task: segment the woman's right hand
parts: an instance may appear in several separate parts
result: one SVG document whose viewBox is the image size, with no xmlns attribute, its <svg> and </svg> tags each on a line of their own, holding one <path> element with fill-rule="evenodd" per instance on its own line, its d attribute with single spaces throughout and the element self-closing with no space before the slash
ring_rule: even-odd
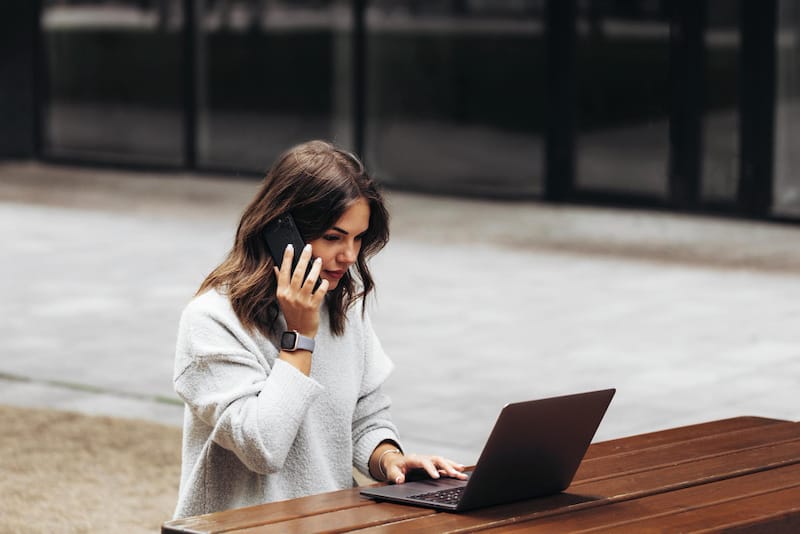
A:
<svg viewBox="0 0 800 534">
<path fill-rule="evenodd" d="M 320 308 L 329 285 L 327 280 L 322 280 L 315 292 L 314 287 L 321 270 L 321 259 L 316 259 L 313 263 L 307 278 L 303 279 L 309 262 L 312 256 L 311 246 L 307 244 L 302 251 L 297 266 L 292 274 L 291 269 L 294 252 L 292 245 L 288 245 L 284 252 L 281 269 L 275 268 L 277 280 L 277 288 L 276 297 L 285 318 L 288 330 L 294 330 L 307 337 L 315 337 L 319 326 L 320 316 Z"/>
</svg>

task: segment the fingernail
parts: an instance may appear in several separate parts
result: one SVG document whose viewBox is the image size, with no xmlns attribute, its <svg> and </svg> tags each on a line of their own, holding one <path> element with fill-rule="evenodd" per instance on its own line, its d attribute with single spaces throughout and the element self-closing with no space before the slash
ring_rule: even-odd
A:
<svg viewBox="0 0 800 534">
<path fill-rule="evenodd" d="M 304 250 L 311 250 L 311 246 L 310 244 L 306 244 L 304 248 Z"/>
<path fill-rule="evenodd" d="M 293 245 L 290 243 L 288 243 L 286 249 L 288 250 L 292 250 L 293 252 Z"/>
<path fill-rule="evenodd" d="M 314 260 L 315 262 L 316 263 L 321 263 L 322 261 L 320 257 L 318 257 Z"/>
<path fill-rule="evenodd" d="M 400 475 L 395 479 L 395 483 L 398 484 L 402 483 L 402 475 Z"/>
</svg>

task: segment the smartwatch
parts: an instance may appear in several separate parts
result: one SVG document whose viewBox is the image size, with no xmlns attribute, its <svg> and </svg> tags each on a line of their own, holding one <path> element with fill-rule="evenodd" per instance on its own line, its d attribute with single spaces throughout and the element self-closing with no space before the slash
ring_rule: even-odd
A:
<svg viewBox="0 0 800 534">
<path fill-rule="evenodd" d="M 313 353 L 315 346 L 315 339 L 307 337 L 300 334 L 296 331 L 284 331 L 280 340 L 280 348 L 290 352 L 298 350 L 306 350 Z"/>
</svg>

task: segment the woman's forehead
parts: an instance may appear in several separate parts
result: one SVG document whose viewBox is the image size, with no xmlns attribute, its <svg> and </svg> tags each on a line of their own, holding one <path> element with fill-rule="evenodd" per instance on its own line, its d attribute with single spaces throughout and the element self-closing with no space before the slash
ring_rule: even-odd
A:
<svg viewBox="0 0 800 534">
<path fill-rule="evenodd" d="M 370 213 L 371 209 L 368 201 L 364 197 L 360 197 L 351 203 L 333 225 L 349 233 L 354 232 L 358 233 L 367 229 L 369 225 Z"/>
</svg>

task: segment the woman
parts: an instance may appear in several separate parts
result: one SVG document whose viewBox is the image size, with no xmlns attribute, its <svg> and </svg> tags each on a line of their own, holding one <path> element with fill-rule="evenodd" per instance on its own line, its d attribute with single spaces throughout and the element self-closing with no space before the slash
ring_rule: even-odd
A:
<svg viewBox="0 0 800 534">
<path fill-rule="evenodd" d="M 403 483 L 409 470 L 422 469 L 432 477 L 446 476 L 464 478 L 464 466 L 437 456 L 404 455 L 389 410 L 390 401 L 380 389 L 393 367 L 371 327 L 364 300 L 375 287 L 366 261 L 388 242 L 388 216 L 381 194 L 356 157 L 322 141 L 313 141 L 292 148 L 277 160 L 240 220 L 232 250 L 221 264 L 209 274 L 181 316 L 177 345 L 174 386 L 186 405 L 183 440 L 182 471 L 176 518 L 330 491 L 353 486 L 352 467 L 375 479 Z M 307 244 L 301 252 L 287 246 L 279 270 L 270 256 L 264 237 L 264 226 L 285 213 L 290 213 Z M 290 266 L 296 253 L 300 260 L 292 274 Z"/>
</svg>

